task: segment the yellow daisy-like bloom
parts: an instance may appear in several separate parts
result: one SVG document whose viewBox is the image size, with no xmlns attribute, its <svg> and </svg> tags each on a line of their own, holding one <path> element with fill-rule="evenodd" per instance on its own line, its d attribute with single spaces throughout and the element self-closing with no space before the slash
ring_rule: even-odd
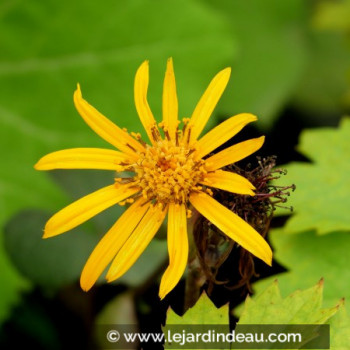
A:
<svg viewBox="0 0 350 350">
<path fill-rule="evenodd" d="M 147 94 L 149 79 L 149 65 L 147 60 L 137 70 L 134 87 L 135 104 L 138 114 L 150 140 L 150 145 L 143 142 L 139 134 L 128 133 L 111 122 L 83 99 L 79 85 L 74 94 L 74 102 L 78 111 L 87 124 L 101 137 L 119 150 L 92 148 L 74 148 L 51 153 L 41 158 L 35 166 L 36 170 L 69 169 L 97 169 L 133 172 L 130 178 L 116 178 L 114 183 L 80 199 L 61 210 L 48 220 L 43 237 L 47 238 L 63 233 L 76 227 L 106 209 L 118 203 L 132 203 L 101 240 L 90 256 L 82 272 L 81 279 L 81 288 L 88 292 L 108 265 L 111 264 L 106 277 L 109 282 L 115 280 L 124 274 L 134 263 L 142 253 L 155 235 L 168 213 L 167 235 L 168 239 L 169 265 L 161 280 L 159 295 L 162 299 L 174 288 L 182 276 L 186 267 L 188 255 L 187 218 L 192 214 L 188 208 L 189 204 L 232 239 L 256 256 L 271 266 L 272 254 L 269 246 L 259 233 L 252 228 L 247 222 L 212 198 L 210 188 L 212 187 L 242 195 L 254 195 L 254 186 L 245 178 L 237 174 L 219 169 L 245 158 L 260 148 L 264 141 L 264 137 L 244 141 L 206 158 L 210 153 L 235 135 L 247 124 L 258 119 L 254 115 L 244 113 L 231 117 L 200 138 L 199 137 L 223 92 L 228 82 L 231 70 L 227 68 L 218 73 L 210 83 L 193 112 L 191 118 L 183 120 L 184 124 L 183 128 L 179 129 L 177 93 L 172 59 L 168 59 L 163 89 L 163 120 L 158 126 L 147 102 Z"/>
</svg>

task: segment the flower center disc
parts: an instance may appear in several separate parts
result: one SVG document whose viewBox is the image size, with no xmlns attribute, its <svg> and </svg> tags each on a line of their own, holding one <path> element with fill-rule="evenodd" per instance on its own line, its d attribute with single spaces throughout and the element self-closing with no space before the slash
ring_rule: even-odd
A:
<svg viewBox="0 0 350 350">
<path fill-rule="evenodd" d="M 165 204 L 170 202 L 179 203 L 185 203 L 188 199 L 190 192 L 196 189 L 196 184 L 202 180 L 206 172 L 203 160 L 195 160 L 193 156 L 194 150 L 187 147 L 182 144 L 177 145 L 172 141 L 165 140 L 159 142 L 153 146 L 147 146 L 145 153 L 141 155 L 140 159 L 134 167 L 136 174 L 135 178 L 136 184 L 142 188 L 142 194 L 146 199 Z"/>
</svg>

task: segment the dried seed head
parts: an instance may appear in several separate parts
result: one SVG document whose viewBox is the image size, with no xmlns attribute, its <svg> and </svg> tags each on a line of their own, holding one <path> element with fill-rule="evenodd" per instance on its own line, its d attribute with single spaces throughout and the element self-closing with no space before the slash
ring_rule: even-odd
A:
<svg viewBox="0 0 350 350">
<path fill-rule="evenodd" d="M 250 163 L 246 168 L 242 169 L 236 165 L 227 166 L 224 170 L 234 172 L 247 178 L 256 188 L 255 196 L 249 196 L 237 195 L 217 189 L 213 189 L 213 197 L 238 215 L 246 221 L 260 233 L 264 237 L 266 236 L 275 208 L 286 202 L 290 192 L 295 190 L 295 185 L 287 186 L 278 186 L 270 182 L 277 179 L 282 175 L 286 175 L 286 171 L 282 169 L 275 169 L 276 161 L 276 157 L 272 156 L 265 158 L 257 158 L 258 165 L 254 168 Z M 250 291 L 250 281 L 253 276 L 256 276 L 253 256 L 247 251 L 228 238 L 217 228 L 202 216 L 196 215 L 194 225 L 194 238 L 197 250 L 197 256 L 209 287 L 208 291 L 210 292 L 214 285 L 222 284 L 229 288 L 237 289 L 245 285 Z M 221 280 L 218 276 L 220 268 L 230 255 L 234 249 L 234 254 L 239 254 L 238 269 L 238 279 L 225 276 L 225 280 Z M 282 207 L 292 211 L 292 207 Z"/>
</svg>

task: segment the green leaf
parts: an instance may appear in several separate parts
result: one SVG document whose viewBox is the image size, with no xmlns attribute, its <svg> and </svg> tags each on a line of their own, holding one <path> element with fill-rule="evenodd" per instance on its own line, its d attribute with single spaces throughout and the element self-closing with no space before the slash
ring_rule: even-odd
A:
<svg viewBox="0 0 350 350">
<path fill-rule="evenodd" d="M 267 0 L 263 1 L 257 0 L 246 1 L 242 0 L 229 1 L 223 0 L 207 0 L 215 9 L 219 9 L 227 18 L 231 25 L 231 30 L 237 41 L 238 49 L 238 54 L 232 63 L 232 75 L 228 92 L 224 95 L 220 110 L 223 115 L 245 112 L 255 113 L 259 118 L 257 126 L 266 128 L 270 127 L 275 119 L 286 104 L 301 78 L 307 57 L 307 49 L 305 39 L 308 2 L 301 0 Z"/>
<path fill-rule="evenodd" d="M 342 303 L 339 310 L 334 317 L 330 320 L 331 330 L 330 338 L 331 350 L 347 350 L 349 346 L 350 332 L 350 319 L 347 313 L 343 303 Z"/>
<path fill-rule="evenodd" d="M 186 312 L 182 317 L 176 314 L 173 310 L 169 308 L 167 313 L 166 324 L 189 325 L 193 324 L 193 325 L 222 324 L 229 324 L 229 309 L 228 304 L 224 305 L 219 309 L 215 306 L 205 293 L 202 294 L 194 306 L 188 310 Z"/>
<path fill-rule="evenodd" d="M 78 279 L 85 262 L 93 248 L 96 240 L 93 234 L 85 229 L 77 229 L 69 234 L 64 234 L 51 239 L 42 240 L 42 230 L 46 222 L 50 215 L 40 211 L 30 210 L 26 210 L 21 212 L 12 218 L 7 224 L 4 231 L 5 235 L 4 240 L 5 248 L 13 263 L 19 271 L 31 281 L 41 286 L 56 288 L 72 282 Z"/>
<path fill-rule="evenodd" d="M 6 2 L 0 5 L 0 124 L 0 147 L 3 151 L 2 164 L 0 171 L 0 226 L 19 209 L 27 207 L 44 207 L 53 211 L 67 204 L 67 200 L 46 174 L 34 171 L 33 165 L 39 158 L 49 152 L 72 147 L 109 147 L 84 124 L 73 106 L 72 95 L 77 82 L 81 83 L 84 96 L 103 113 L 119 125 L 141 132 L 141 124 L 137 118 L 133 101 L 133 82 L 136 69 L 143 60 L 150 59 L 151 67 L 151 77 L 149 94 L 150 104 L 159 119 L 161 108 L 161 92 L 166 60 L 170 56 L 174 56 L 181 116 L 189 116 L 211 78 L 231 60 L 235 50 L 235 45 L 224 19 L 199 2 L 181 0 L 157 1 L 149 0 L 132 0 L 125 2 L 108 0 L 103 3 L 65 0 L 59 1 L 49 0 L 26 2 Z M 0 250 L 2 296 L 0 306 L 9 300 L 14 298 L 23 281 L 10 265 L 5 254 Z"/>
<path fill-rule="evenodd" d="M 295 208 L 295 214 L 287 221 L 284 230 L 291 233 L 315 229 L 319 235 L 335 231 L 348 231 L 350 227 L 350 217 L 348 211 L 350 204 L 350 184 L 349 180 L 350 166 L 349 158 L 350 150 L 350 118 L 344 118 L 341 123 L 339 128 L 322 128 L 303 131 L 301 135 L 298 150 L 312 161 L 312 163 L 295 162 L 283 167 L 288 170 L 288 175 L 282 180 L 295 184 L 297 189 L 287 202 Z"/>
<path fill-rule="evenodd" d="M 182 317 L 178 315 L 170 308 L 168 309 L 166 319 L 166 325 L 162 328 L 165 338 L 169 330 L 173 335 L 174 330 L 181 332 L 185 329 L 191 333 L 209 331 L 204 325 L 223 325 L 223 327 L 219 330 L 225 333 L 229 333 L 229 305 L 227 304 L 218 309 L 204 292 L 202 294 L 194 306 L 186 311 L 186 312 Z M 164 348 L 165 350 L 172 349 L 172 350 L 177 348 L 177 342 L 166 342 Z M 204 326 L 201 330 L 200 326 L 202 325 Z M 175 326 L 181 326 L 178 328 Z M 193 328 L 190 326 L 193 325 Z M 197 344 L 197 346 L 201 344 Z"/>
<path fill-rule="evenodd" d="M 273 230 L 270 234 L 270 240 L 275 252 L 274 256 L 278 263 L 286 267 L 289 271 L 260 281 L 254 284 L 254 287 L 258 292 L 263 290 L 273 279 L 278 278 L 280 288 L 283 295 L 287 295 L 297 289 L 302 289 L 306 288 L 322 278 L 324 278 L 325 283 L 324 294 L 324 303 L 326 307 L 333 306 L 343 297 L 350 300 L 350 273 L 348 261 L 348 256 L 350 249 L 350 232 L 335 232 L 329 235 L 319 236 L 313 231 L 292 235 L 280 230 Z M 350 310 L 350 303 L 345 306 Z"/>
<path fill-rule="evenodd" d="M 314 286 L 305 290 L 298 290 L 293 292 L 284 298 L 281 296 L 280 285 L 279 281 L 275 280 L 271 285 L 270 282 L 264 283 L 265 288 L 259 288 L 259 292 L 255 295 L 246 299 L 243 310 L 237 325 L 238 331 L 240 325 L 259 324 L 278 324 L 282 325 L 319 324 L 330 324 L 330 342 L 332 350 L 346 350 L 345 343 L 347 346 L 350 333 L 350 323 L 345 310 L 343 301 L 338 302 L 336 306 L 328 308 L 323 308 L 323 280 Z M 315 336 L 310 333 L 310 340 Z M 303 339 L 307 343 L 309 339 Z"/>
<path fill-rule="evenodd" d="M 272 284 L 263 291 L 252 298 L 248 297 L 245 302 L 243 311 L 239 320 L 238 325 L 243 324 L 324 324 L 337 312 L 338 307 L 322 309 L 323 280 L 313 287 L 303 291 L 298 290 L 284 298 L 281 297 L 280 290 L 277 279 Z"/>
</svg>

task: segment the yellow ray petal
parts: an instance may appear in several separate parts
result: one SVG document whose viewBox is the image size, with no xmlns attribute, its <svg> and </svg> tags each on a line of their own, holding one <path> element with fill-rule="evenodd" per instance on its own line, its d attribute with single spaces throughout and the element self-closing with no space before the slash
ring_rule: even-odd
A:
<svg viewBox="0 0 350 350">
<path fill-rule="evenodd" d="M 173 67 L 173 63 L 172 58 L 169 58 L 167 62 L 167 69 L 165 75 L 164 83 L 163 88 L 163 118 L 164 126 L 168 133 L 171 139 L 175 139 L 176 131 L 177 133 L 178 117 L 178 102 L 177 97 L 175 77 Z"/>
<path fill-rule="evenodd" d="M 113 150 L 96 148 L 75 148 L 73 149 L 69 149 L 57 151 L 44 156 L 34 166 L 36 170 L 68 169 L 93 169 L 112 170 L 116 171 L 120 170 L 120 162 L 129 163 L 137 159 L 124 153 Z"/>
<path fill-rule="evenodd" d="M 188 246 L 187 225 L 186 210 L 185 205 L 181 205 L 172 203 L 169 205 L 168 220 L 168 227 L 167 238 L 169 257 L 169 265 L 162 277 L 160 285 L 159 295 L 162 300 L 174 287 L 175 287 L 181 278 L 185 270 L 187 264 L 189 247 Z"/>
<path fill-rule="evenodd" d="M 151 110 L 147 101 L 147 95 L 149 80 L 149 61 L 144 61 L 138 69 L 136 73 L 134 85 L 134 97 L 136 109 L 140 119 L 146 131 L 149 138 L 153 144 L 157 142 L 157 138 L 159 138 L 159 133 L 157 125 Z"/>
<path fill-rule="evenodd" d="M 257 120 L 257 117 L 251 114 L 246 113 L 242 113 L 232 117 L 223 122 L 214 128 L 206 134 L 197 142 L 196 146 L 196 150 L 195 157 L 198 159 L 203 157 L 211 152 L 223 144 L 237 134 L 245 126 L 249 123 Z"/>
<path fill-rule="evenodd" d="M 68 231 L 88 220 L 99 213 L 117 203 L 126 199 L 139 191 L 139 188 L 123 185 L 117 186 L 113 184 L 92 193 L 74 202 L 61 210 L 50 218 L 46 224 L 43 238 L 51 237 Z"/>
<path fill-rule="evenodd" d="M 260 149 L 264 142 L 265 138 L 263 135 L 262 137 L 256 138 L 241 142 L 225 149 L 210 157 L 206 161 L 206 170 L 213 171 L 219 169 L 227 165 L 232 164 L 241 160 L 247 157 L 255 152 Z"/>
<path fill-rule="evenodd" d="M 187 126 L 185 133 L 185 139 L 189 139 L 189 143 L 192 144 L 198 137 L 201 133 L 210 117 L 213 111 L 224 91 L 226 87 L 230 77 L 231 72 L 231 68 L 226 68 L 218 73 L 212 80 L 204 93 L 198 103 L 195 109 Z"/>
<path fill-rule="evenodd" d="M 84 291 L 88 291 L 95 283 L 104 270 L 116 255 L 140 221 L 150 206 L 150 202 L 146 203 L 144 199 L 140 198 L 127 209 L 100 241 L 93 251 L 85 265 L 81 275 L 80 282 L 81 286 Z"/>
<path fill-rule="evenodd" d="M 137 227 L 132 233 L 129 238 L 120 250 L 111 265 L 106 277 L 109 282 L 115 280 L 124 274 L 134 263 L 146 248 L 160 227 L 166 215 L 167 209 L 161 209 L 158 207 L 151 207 L 144 216 Z"/>
<path fill-rule="evenodd" d="M 229 237 L 251 253 L 262 260 L 266 263 L 271 266 L 272 262 L 272 252 L 270 247 L 261 235 L 256 231 L 245 221 L 211 197 L 204 193 L 193 193 L 190 197 L 190 201 L 196 210 L 205 217 L 222 231 Z"/>
<path fill-rule="evenodd" d="M 120 128 L 104 116 L 86 101 L 82 97 L 79 83 L 77 89 L 74 93 L 74 103 L 79 113 L 86 123 L 102 138 L 120 150 L 128 154 L 135 155 L 135 151 L 144 151 L 144 147 L 136 140 L 133 138 L 126 132 Z"/>
<path fill-rule="evenodd" d="M 204 180 L 199 183 L 208 186 L 213 187 L 234 193 L 248 195 L 254 196 L 254 192 L 252 190 L 256 188 L 245 178 L 235 173 L 225 171 L 221 170 L 216 171 L 211 173 L 206 174 Z"/>
</svg>

